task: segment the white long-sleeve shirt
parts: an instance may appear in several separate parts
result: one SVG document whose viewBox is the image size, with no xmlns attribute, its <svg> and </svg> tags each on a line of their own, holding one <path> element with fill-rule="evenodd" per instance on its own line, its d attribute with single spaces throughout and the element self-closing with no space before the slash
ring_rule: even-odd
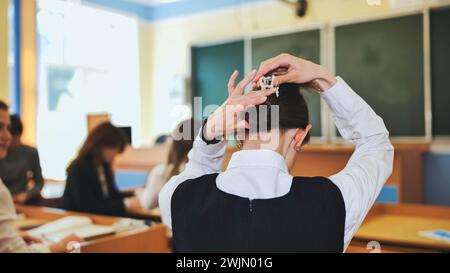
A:
<svg viewBox="0 0 450 273">
<path fill-rule="evenodd" d="M 344 251 L 348 246 L 351 240 L 378 196 L 384 184 L 392 172 L 394 150 L 389 139 L 389 134 L 382 120 L 361 97 L 356 94 L 341 78 L 337 76 L 337 84 L 320 94 L 330 108 L 336 125 L 343 138 L 355 144 L 356 148 L 344 169 L 328 178 L 340 189 L 345 203 L 346 213 L 344 241 Z M 264 150 L 243 150 L 233 154 L 225 172 L 220 173 L 216 180 L 217 187 L 224 192 L 250 199 L 265 199 L 283 196 L 289 192 L 293 178 L 289 173 L 283 157 L 274 151 Z M 177 186 L 187 180 L 207 174 L 220 172 L 226 147 L 226 141 L 213 145 L 208 145 L 198 136 L 189 155 L 185 170 L 179 175 L 174 177 L 164 186 L 159 195 L 159 201 L 163 222 L 171 228 L 171 197 Z"/>
<path fill-rule="evenodd" d="M 14 224 L 14 220 L 16 219 L 16 214 L 12 198 L 10 193 L 6 187 L 0 179 L 0 253 L 23 253 L 50 252 L 49 247 L 43 244 L 39 244 L 27 245 L 24 241 L 20 236 Z"/>
<path fill-rule="evenodd" d="M 169 179 L 166 178 L 174 166 L 172 164 L 168 165 L 167 163 L 161 163 L 156 166 L 152 169 L 148 180 L 147 180 L 143 189 L 137 189 L 135 193 L 138 199 L 141 206 L 146 209 L 153 209 L 158 207 L 158 197 L 159 193 L 165 184 Z M 184 163 L 179 168 L 180 170 L 184 170 Z"/>
</svg>

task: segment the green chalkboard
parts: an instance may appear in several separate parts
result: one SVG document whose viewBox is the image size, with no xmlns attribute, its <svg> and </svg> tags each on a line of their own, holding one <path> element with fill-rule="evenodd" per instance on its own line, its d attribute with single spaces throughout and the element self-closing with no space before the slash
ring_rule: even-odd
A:
<svg viewBox="0 0 450 273">
<path fill-rule="evenodd" d="M 336 51 L 336 73 L 352 86 L 355 91 L 383 118 L 391 136 L 425 136 L 424 91 L 423 40 L 423 17 L 421 14 L 335 27 Z"/>
<path fill-rule="evenodd" d="M 282 53 L 287 53 L 307 59 L 316 63 L 320 63 L 320 30 L 313 30 L 307 31 L 274 36 L 252 39 L 252 68 L 257 69 L 262 61 Z M 321 123 L 320 100 L 320 96 L 314 93 L 306 92 L 303 93 L 308 104 L 310 115 L 310 121 L 313 126 L 312 133 L 311 131 L 312 136 L 321 136 Z"/>
<path fill-rule="evenodd" d="M 444 9 L 442 10 L 435 10 L 430 13 L 431 41 L 431 60 L 432 82 L 432 98 L 433 120 L 433 134 L 437 136 L 450 135 L 450 113 L 449 109 L 450 105 L 450 9 Z"/>
<path fill-rule="evenodd" d="M 194 96 L 202 98 L 202 105 L 203 109 L 210 105 L 216 105 L 220 106 L 227 98 L 228 94 L 227 85 L 229 78 L 235 69 L 240 72 L 239 80 L 241 80 L 244 72 L 244 41 L 238 41 L 218 45 L 199 47 L 191 47 L 192 65 L 192 92 Z M 209 114 L 204 112 L 202 116 L 197 115 L 194 117 L 200 120 Z"/>
</svg>

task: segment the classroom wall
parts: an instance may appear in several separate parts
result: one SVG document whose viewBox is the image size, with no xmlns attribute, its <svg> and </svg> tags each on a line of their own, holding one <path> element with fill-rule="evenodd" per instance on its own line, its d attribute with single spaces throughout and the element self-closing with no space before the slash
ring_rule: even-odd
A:
<svg viewBox="0 0 450 273">
<path fill-rule="evenodd" d="M 8 59 L 8 45 L 9 41 L 8 34 L 8 10 L 9 0 L 0 0 L 0 99 L 4 101 L 9 103 L 9 80 Z"/>
<path fill-rule="evenodd" d="M 21 76 L 20 82 L 21 102 L 20 113 L 22 121 L 24 125 L 24 130 L 22 136 L 22 141 L 26 144 L 35 146 L 36 142 L 37 112 L 37 36 L 36 31 L 29 31 L 36 29 L 36 0 L 31 0 L 27 1 L 21 1 L 20 7 L 21 11 L 20 28 L 21 26 L 21 46 L 20 50 L 21 58 L 20 72 Z"/>
<path fill-rule="evenodd" d="M 139 56 L 140 84 L 141 106 L 141 145 L 149 145 L 152 138 L 152 127 L 153 123 L 152 116 L 152 108 L 154 92 L 152 92 L 152 86 L 153 72 L 152 68 L 153 52 L 153 27 L 141 22 L 139 24 Z"/>
<path fill-rule="evenodd" d="M 168 113 L 166 109 L 174 109 L 180 98 L 171 99 L 170 92 L 174 78 L 178 75 L 189 77 L 190 63 L 190 45 L 196 43 L 230 39 L 250 33 L 262 31 L 271 31 L 288 27 L 299 26 L 316 22 L 321 22 L 333 19 L 379 14 L 390 10 L 389 0 L 381 0 L 380 6 L 370 6 L 363 0 L 315 0 L 309 2 L 309 11 L 307 17 L 299 18 L 295 15 L 294 8 L 286 4 L 273 1 L 265 1 L 252 4 L 247 4 L 166 20 L 148 24 L 147 28 L 152 29 L 153 36 L 152 61 L 152 80 L 150 92 L 153 93 L 151 138 L 156 137 L 159 133 L 170 132 L 174 126 L 177 117 L 172 113 Z"/>
</svg>

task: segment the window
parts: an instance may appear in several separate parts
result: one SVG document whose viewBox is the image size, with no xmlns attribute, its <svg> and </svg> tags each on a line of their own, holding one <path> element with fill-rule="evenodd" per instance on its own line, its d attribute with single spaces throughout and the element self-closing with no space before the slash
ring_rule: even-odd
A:
<svg viewBox="0 0 450 273">
<path fill-rule="evenodd" d="M 38 64 L 39 68 L 38 83 L 37 143 L 40 153 L 44 177 L 54 179 L 65 179 L 65 169 L 77 152 L 87 135 L 87 113 L 110 113 L 113 124 L 117 126 L 130 126 L 132 130 L 132 143 L 137 147 L 140 143 L 140 114 L 138 46 L 138 24 L 136 19 L 98 9 L 64 1 L 52 0 L 39 0 L 37 17 L 38 33 Z"/>
</svg>

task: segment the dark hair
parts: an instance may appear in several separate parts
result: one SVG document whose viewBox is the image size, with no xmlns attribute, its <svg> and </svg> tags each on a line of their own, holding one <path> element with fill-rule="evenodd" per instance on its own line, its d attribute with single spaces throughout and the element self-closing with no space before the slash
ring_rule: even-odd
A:
<svg viewBox="0 0 450 273">
<path fill-rule="evenodd" d="M 9 111 L 9 107 L 4 101 L 0 100 L 0 110 Z"/>
<path fill-rule="evenodd" d="M 10 131 L 11 135 L 16 136 L 21 136 L 23 132 L 23 125 L 21 120 L 19 116 L 15 114 L 10 116 L 11 123 L 10 127 Z"/>
<path fill-rule="evenodd" d="M 172 177 L 180 173 L 180 168 L 183 163 L 187 162 L 187 156 L 190 150 L 192 149 L 195 138 L 199 131 L 199 127 L 202 125 L 196 120 L 192 118 L 191 119 L 185 120 L 179 123 L 174 131 L 173 135 L 176 137 L 172 137 L 172 142 L 170 147 L 168 156 L 167 161 L 168 168 L 172 168 L 166 173 L 165 181 L 167 181 Z M 184 137 L 179 137 L 182 135 Z"/>
<path fill-rule="evenodd" d="M 305 129 L 309 123 L 309 113 L 307 104 L 300 90 L 301 85 L 288 83 L 279 85 L 279 97 L 275 94 L 268 96 L 266 102 L 254 108 L 256 121 L 247 116 L 247 120 L 252 127 L 252 123 L 257 125 L 256 131 L 269 131 L 278 127 L 280 130 L 300 128 Z M 278 106 L 279 112 L 279 118 L 278 123 L 272 124 L 271 108 L 276 105 Z M 309 142 L 310 138 L 309 132 L 302 143 L 305 144 Z"/>
<path fill-rule="evenodd" d="M 69 173 L 74 165 L 80 161 L 90 157 L 93 161 L 94 164 L 98 166 L 103 163 L 101 156 L 101 149 L 105 147 L 118 148 L 120 153 L 123 152 L 127 144 L 127 138 L 124 132 L 120 129 L 108 122 L 100 124 L 91 131 L 82 146 L 77 156 L 71 163 L 67 169 Z"/>
<path fill-rule="evenodd" d="M 163 144 L 167 141 L 168 135 L 164 134 L 163 134 L 161 135 L 160 135 L 156 138 L 155 143 L 156 144 Z"/>
</svg>

